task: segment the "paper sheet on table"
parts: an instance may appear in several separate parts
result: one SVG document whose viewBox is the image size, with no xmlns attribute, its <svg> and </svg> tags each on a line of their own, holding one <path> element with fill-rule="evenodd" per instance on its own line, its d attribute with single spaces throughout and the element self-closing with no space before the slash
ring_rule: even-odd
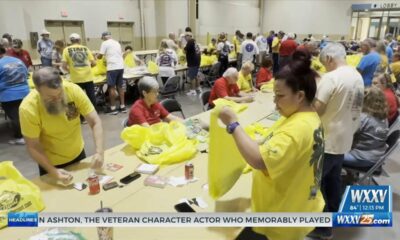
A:
<svg viewBox="0 0 400 240">
<path fill-rule="evenodd" d="M 218 117 L 220 110 L 223 106 L 217 104 L 211 113 L 210 122 L 210 135 L 209 152 L 208 175 L 209 194 L 214 199 L 218 199 L 230 190 L 242 174 L 243 170 L 246 166 L 246 163 L 235 144 L 233 137 L 227 133 L 225 129 L 218 124 Z"/>
</svg>

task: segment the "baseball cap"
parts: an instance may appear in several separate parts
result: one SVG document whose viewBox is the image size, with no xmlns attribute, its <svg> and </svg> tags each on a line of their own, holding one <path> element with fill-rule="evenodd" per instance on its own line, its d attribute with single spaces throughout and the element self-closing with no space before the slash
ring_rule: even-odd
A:
<svg viewBox="0 0 400 240">
<path fill-rule="evenodd" d="M 107 36 L 111 36 L 111 33 L 108 31 L 106 31 L 102 33 L 102 38 Z"/>
<path fill-rule="evenodd" d="M 69 36 L 70 40 L 80 40 L 81 39 L 80 35 L 76 33 L 73 33 Z"/>
</svg>

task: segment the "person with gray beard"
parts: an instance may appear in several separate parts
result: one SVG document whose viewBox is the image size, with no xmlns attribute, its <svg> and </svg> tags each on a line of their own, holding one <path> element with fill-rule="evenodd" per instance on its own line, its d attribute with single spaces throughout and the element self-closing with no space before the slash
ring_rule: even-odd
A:
<svg viewBox="0 0 400 240">
<path fill-rule="evenodd" d="M 50 67 L 45 67 L 33 73 L 33 80 L 35 87 L 23 101 L 20 106 L 19 111 L 21 130 L 24 137 L 29 154 L 39 165 L 39 169 L 40 175 L 48 174 L 57 180 L 66 184 L 72 182 L 72 177 L 71 173 L 63 169 L 67 166 L 80 161 L 86 157 L 79 116 L 83 115 L 88 123 L 92 131 L 95 145 L 95 152 L 92 158 L 92 162 L 91 167 L 94 169 L 102 167 L 104 159 L 103 132 L 102 124 L 98 115 L 88 97 L 78 85 L 62 80 L 57 70 Z"/>
</svg>

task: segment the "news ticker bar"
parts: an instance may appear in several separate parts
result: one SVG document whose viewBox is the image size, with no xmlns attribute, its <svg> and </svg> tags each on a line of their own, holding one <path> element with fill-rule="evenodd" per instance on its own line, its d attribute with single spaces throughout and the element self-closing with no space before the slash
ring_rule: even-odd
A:
<svg viewBox="0 0 400 240">
<path fill-rule="evenodd" d="M 19 212 L 17 213 L 9 213 L 7 217 L 8 227 L 97 227 L 101 226 L 108 227 L 314 227 L 367 226 L 392 227 L 392 213 L 35 213 Z"/>
</svg>

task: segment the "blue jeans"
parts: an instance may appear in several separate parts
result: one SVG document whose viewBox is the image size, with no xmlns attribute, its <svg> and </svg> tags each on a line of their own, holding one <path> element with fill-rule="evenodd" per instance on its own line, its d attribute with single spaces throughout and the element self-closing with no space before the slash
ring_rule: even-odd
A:
<svg viewBox="0 0 400 240">
<path fill-rule="evenodd" d="M 42 67 L 46 67 L 47 66 L 51 67 L 52 65 L 52 59 L 48 59 L 48 58 L 41 57 L 41 59 Z"/>
<path fill-rule="evenodd" d="M 359 160 L 357 159 L 352 155 L 348 153 L 347 152 L 344 156 L 343 166 L 352 167 L 371 167 L 375 164 L 372 162 L 363 160 Z"/>
</svg>

